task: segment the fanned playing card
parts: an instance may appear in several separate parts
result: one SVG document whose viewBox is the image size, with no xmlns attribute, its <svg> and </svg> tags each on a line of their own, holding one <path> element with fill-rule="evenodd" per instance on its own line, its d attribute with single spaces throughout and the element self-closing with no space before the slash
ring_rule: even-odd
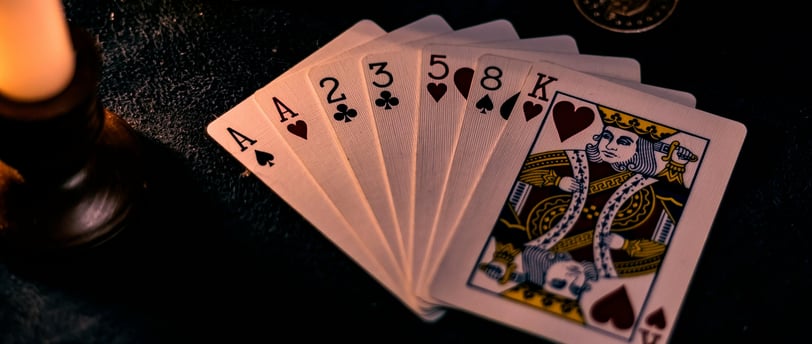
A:
<svg viewBox="0 0 812 344">
<path fill-rule="evenodd" d="M 692 275 L 747 132 L 740 123 L 547 62 L 538 62 L 532 67 L 512 115 L 492 155 L 436 271 L 429 289 L 433 296 L 450 305 L 552 340 L 564 342 L 637 343 L 667 342 Z"/>
</svg>

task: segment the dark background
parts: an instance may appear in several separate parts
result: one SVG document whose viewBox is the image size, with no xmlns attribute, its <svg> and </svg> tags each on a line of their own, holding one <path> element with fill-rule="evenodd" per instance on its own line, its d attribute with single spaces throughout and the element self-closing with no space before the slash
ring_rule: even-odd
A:
<svg viewBox="0 0 812 344">
<path fill-rule="evenodd" d="M 101 44 L 104 60 L 100 92 L 102 103 L 132 125 L 144 138 L 151 184 L 145 213 L 110 243 L 80 257 L 53 263 L 48 274 L 0 263 L 0 343 L 99 343 L 337 341 L 364 342 L 546 342 L 540 338 L 452 309 L 436 323 L 426 323 L 410 312 L 318 231 L 254 177 L 242 175 L 245 169 L 204 133 L 207 124 L 361 19 L 371 19 L 388 31 L 430 14 L 440 14 L 456 29 L 496 19 L 510 19 L 521 38 L 565 34 L 575 37 L 581 53 L 633 57 L 641 63 L 643 83 L 685 91 L 697 97 L 697 108 L 745 123 L 749 133 L 687 294 L 672 339 L 676 344 L 710 338 L 734 343 L 767 340 L 781 342 L 808 337 L 810 277 L 810 168 L 809 69 L 805 52 L 812 30 L 800 7 L 736 1 L 680 1 L 671 18 L 654 30 L 633 34 L 615 33 L 595 26 L 582 17 L 571 0 L 539 1 L 476 1 L 378 2 L 352 6 L 339 3 L 206 0 L 105 1 L 65 0 L 68 21 L 95 34 Z"/>
</svg>

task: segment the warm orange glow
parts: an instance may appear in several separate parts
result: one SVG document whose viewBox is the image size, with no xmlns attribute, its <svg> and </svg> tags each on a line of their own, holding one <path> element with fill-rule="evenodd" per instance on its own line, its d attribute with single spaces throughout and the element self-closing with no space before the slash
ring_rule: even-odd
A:
<svg viewBox="0 0 812 344">
<path fill-rule="evenodd" d="M 57 0 L 0 0 L 0 94 L 17 101 L 32 102 L 43 100 L 55 96 L 65 89 L 73 77 L 75 66 L 75 55 L 61 1 Z"/>
</svg>

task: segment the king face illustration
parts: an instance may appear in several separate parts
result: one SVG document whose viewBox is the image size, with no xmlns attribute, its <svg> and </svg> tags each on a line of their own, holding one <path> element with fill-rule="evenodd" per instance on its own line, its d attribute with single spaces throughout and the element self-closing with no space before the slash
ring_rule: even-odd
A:
<svg viewBox="0 0 812 344">
<path fill-rule="evenodd" d="M 475 273 L 482 273 L 506 287 L 499 291 L 500 295 L 556 314 L 579 323 L 585 322 L 580 302 L 583 295 L 591 290 L 591 285 L 603 279 L 620 279 L 656 273 L 662 261 L 690 192 L 684 177 L 687 165 L 698 161 L 697 155 L 678 141 L 666 139 L 680 132 L 674 129 L 595 104 L 594 109 L 603 124 L 581 144 L 581 148 L 546 150 L 540 144 L 527 156 L 489 239 L 493 248 L 480 261 Z M 575 107 L 564 101 L 555 104 L 563 106 Z"/>
</svg>

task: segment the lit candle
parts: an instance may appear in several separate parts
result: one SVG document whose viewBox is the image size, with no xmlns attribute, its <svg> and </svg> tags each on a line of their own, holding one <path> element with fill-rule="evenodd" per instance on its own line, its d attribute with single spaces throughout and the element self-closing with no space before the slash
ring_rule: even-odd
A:
<svg viewBox="0 0 812 344">
<path fill-rule="evenodd" d="M 0 0 L 0 94 L 14 100 L 24 102 L 34 102 L 51 98 L 64 90 L 73 78 L 75 66 L 75 56 L 66 19 L 61 0 Z"/>
</svg>

